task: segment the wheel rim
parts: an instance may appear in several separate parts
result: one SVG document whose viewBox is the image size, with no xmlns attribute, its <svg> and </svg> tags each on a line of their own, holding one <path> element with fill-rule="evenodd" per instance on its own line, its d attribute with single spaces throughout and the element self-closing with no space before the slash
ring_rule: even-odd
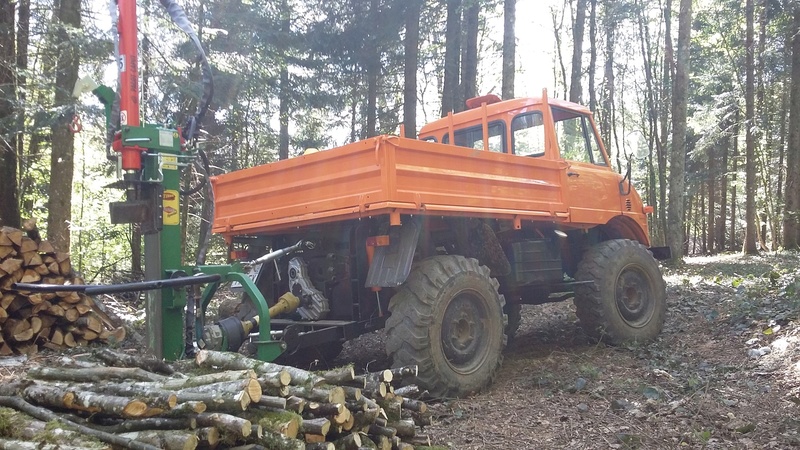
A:
<svg viewBox="0 0 800 450">
<path fill-rule="evenodd" d="M 461 374 L 468 374 L 481 366 L 487 354 L 489 345 L 487 326 L 488 312 L 482 297 L 474 291 L 462 291 L 455 296 L 447 306 L 443 317 L 441 341 L 444 354 L 447 361 L 453 370 Z"/>
<path fill-rule="evenodd" d="M 626 323 L 633 327 L 643 327 L 649 322 L 654 312 L 655 303 L 654 296 L 651 287 L 650 279 L 646 272 L 640 267 L 635 265 L 630 265 L 623 269 L 617 279 L 615 288 L 616 304 L 621 316 Z"/>
</svg>

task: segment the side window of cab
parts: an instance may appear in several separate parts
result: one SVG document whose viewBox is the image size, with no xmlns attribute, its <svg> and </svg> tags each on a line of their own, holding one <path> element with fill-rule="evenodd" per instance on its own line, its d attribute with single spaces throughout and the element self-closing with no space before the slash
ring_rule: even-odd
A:
<svg viewBox="0 0 800 450">
<path fill-rule="evenodd" d="M 454 131 L 454 145 L 476 149 L 480 150 L 484 150 L 483 131 L 483 127 L 479 125 Z M 488 124 L 488 146 L 490 151 L 495 152 L 505 152 L 505 126 L 503 121 L 496 121 Z M 442 140 L 442 143 L 449 144 L 449 136 L 447 133 Z"/>
<path fill-rule="evenodd" d="M 589 118 L 582 114 L 571 111 L 553 107 L 552 109 L 557 141 L 562 159 L 602 166 L 607 166 L 601 150 Z"/>
<path fill-rule="evenodd" d="M 545 133 L 542 113 L 537 111 L 518 115 L 512 121 L 511 129 L 512 133 L 512 153 L 516 155 L 523 156 L 539 157 L 545 155 Z"/>
</svg>

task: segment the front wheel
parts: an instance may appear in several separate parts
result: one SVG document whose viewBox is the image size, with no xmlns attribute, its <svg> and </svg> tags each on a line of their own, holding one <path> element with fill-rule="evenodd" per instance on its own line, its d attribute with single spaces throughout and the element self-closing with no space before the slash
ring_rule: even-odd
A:
<svg viewBox="0 0 800 450">
<path fill-rule="evenodd" d="M 506 343 L 505 331 L 507 319 L 503 311 L 504 297 L 498 293 L 498 282 L 490 276 L 489 268 L 479 265 L 478 261 L 460 256 L 437 256 L 425 260 L 417 265 L 389 304 L 391 315 L 386 322 L 387 336 L 386 348 L 396 367 L 415 365 L 419 368 L 417 383 L 435 397 L 463 396 L 481 389 L 492 381 L 502 361 L 502 352 Z"/>
<path fill-rule="evenodd" d="M 622 239 L 601 242 L 587 251 L 578 266 L 576 281 L 590 282 L 576 287 L 574 300 L 577 315 L 584 329 L 591 337 L 616 345 L 631 342 L 652 340 L 661 332 L 666 314 L 666 302 L 665 283 L 655 260 L 645 246 L 635 241 Z"/>
</svg>

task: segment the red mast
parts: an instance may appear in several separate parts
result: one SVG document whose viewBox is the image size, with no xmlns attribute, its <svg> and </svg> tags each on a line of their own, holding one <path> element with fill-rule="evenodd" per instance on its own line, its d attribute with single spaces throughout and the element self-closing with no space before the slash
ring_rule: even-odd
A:
<svg viewBox="0 0 800 450">
<path fill-rule="evenodd" d="M 119 35 L 120 60 L 118 62 L 120 86 L 120 127 L 131 126 L 136 127 L 140 126 L 139 106 L 138 63 L 138 31 L 136 7 L 136 0 L 117 0 L 119 15 L 117 27 Z M 122 170 L 141 170 L 141 156 L 142 148 L 135 146 L 123 146 L 119 143 L 113 147 L 122 154 Z"/>
</svg>

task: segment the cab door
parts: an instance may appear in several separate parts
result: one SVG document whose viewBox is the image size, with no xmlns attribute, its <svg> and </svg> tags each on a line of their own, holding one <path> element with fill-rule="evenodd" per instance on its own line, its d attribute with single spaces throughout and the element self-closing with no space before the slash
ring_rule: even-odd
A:
<svg viewBox="0 0 800 450">
<path fill-rule="evenodd" d="M 618 185 L 621 177 L 611 169 L 608 158 L 601 146 L 590 115 L 555 107 L 551 107 L 555 128 L 555 134 L 560 156 L 565 161 L 566 183 L 568 193 L 566 199 L 570 216 L 570 223 L 603 224 L 622 212 Z"/>
</svg>

